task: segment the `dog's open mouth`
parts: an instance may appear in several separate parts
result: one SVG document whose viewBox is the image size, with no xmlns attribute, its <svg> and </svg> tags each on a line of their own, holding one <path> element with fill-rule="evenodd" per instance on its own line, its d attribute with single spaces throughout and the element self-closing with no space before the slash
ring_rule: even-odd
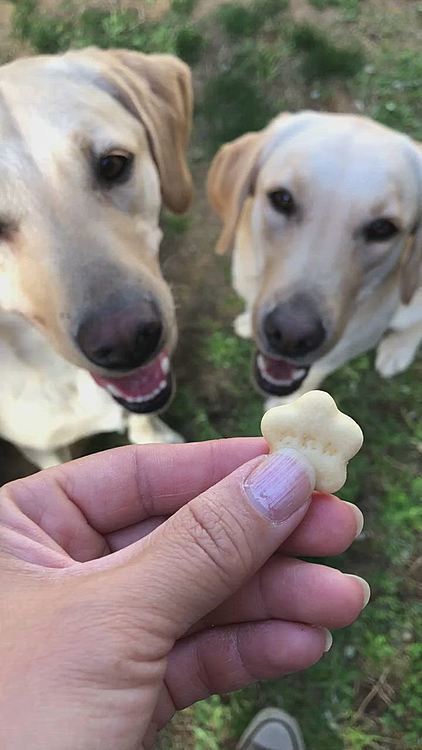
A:
<svg viewBox="0 0 422 750">
<path fill-rule="evenodd" d="M 116 401 L 129 411 L 137 413 L 149 413 L 156 412 L 164 408 L 170 400 L 173 390 L 173 381 L 169 357 L 167 352 L 163 351 L 148 364 L 139 368 L 131 374 L 115 378 L 92 375 L 95 381 L 109 392 Z"/>
<path fill-rule="evenodd" d="M 278 396 L 283 396 L 288 395 L 296 391 L 306 377 L 310 368 L 309 366 L 297 366 L 285 360 L 271 358 L 258 351 L 255 355 L 254 364 L 254 375 L 256 383 L 259 389 L 265 393 Z"/>
</svg>

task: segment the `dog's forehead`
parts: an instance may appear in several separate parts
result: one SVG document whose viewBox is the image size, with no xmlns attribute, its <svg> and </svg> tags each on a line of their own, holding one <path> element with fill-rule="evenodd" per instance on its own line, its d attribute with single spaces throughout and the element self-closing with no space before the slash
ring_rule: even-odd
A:
<svg viewBox="0 0 422 750">
<path fill-rule="evenodd" d="M 123 139 L 122 145 L 135 147 L 141 128 L 131 115 L 102 87 L 95 85 L 95 78 L 80 76 L 72 65 L 60 58 L 39 57 L 32 60 L 23 60 L 0 67 L 0 135 L 3 147 L 0 159 L 7 160 L 7 155 L 22 150 L 35 161 L 39 155 L 45 160 L 57 150 L 72 148 L 72 138 L 85 137 L 91 141 L 99 140 L 117 145 Z"/>
<path fill-rule="evenodd" d="M 399 194 L 405 197 L 416 190 L 416 175 L 410 164 L 410 144 L 407 138 L 364 118 L 330 115 L 318 115 L 297 121 L 302 127 L 292 127 L 286 135 L 286 126 L 270 132 L 261 162 L 260 177 L 264 183 L 284 180 L 305 190 L 321 190 L 334 191 L 338 194 L 343 191 L 348 198 L 374 202 Z"/>
<path fill-rule="evenodd" d="M 67 111 L 86 95 L 87 87 L 93 84 L 87 76 L 78 75 L 75 66 L 60 57 L 52 57 L 47 56 L 19 60 L 0 67 L 0 90 L 3 100 L 18 110 L 25 105 L 30 115 L 36 113 L 40 116 L 43 111 L 53 120 L 64 109 L 67 102 Z M 94 91 L 91 98 L 85 100 L 88 108 L 98 101 Z M 97 96 L 99 101 L 101 94 L 100 90 Z"/>
</svg>

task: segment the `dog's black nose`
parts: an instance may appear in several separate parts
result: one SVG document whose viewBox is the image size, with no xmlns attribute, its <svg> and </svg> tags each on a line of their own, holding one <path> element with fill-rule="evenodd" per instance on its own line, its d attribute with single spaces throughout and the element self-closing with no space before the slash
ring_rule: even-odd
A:
<svg viewBox="0 0 422 750">
<path fill-rule="evenodd" d="M 311 303 L 307 300 L 298 297 L 276 306 L 265 317 L 263 323 L 263 332 L 270 351 L 275 354 L 291 358 L 300 358 L 317 350 L 323 343 L 326 337 L 326 332 L 322 322 Z"/>
<path fill-rule="evenodd" d="M 76 336 L 76 341 L 80 349 L 87 359 L 97 366 L 110 370 L 128 371 L 144 365 L 158 349 L 162 337 L 163 325 L 159 310 L 153 301 L 143 299 L 129 306 L 119 307 L 115 305 L 93 312 L 82 321 Z"/>
</svg>

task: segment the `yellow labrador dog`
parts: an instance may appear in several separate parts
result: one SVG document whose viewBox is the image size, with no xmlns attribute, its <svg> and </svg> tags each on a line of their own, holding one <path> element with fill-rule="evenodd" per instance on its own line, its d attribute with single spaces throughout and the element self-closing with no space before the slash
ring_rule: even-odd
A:
<svg viewBox="0 0 422 750">
<path fill-rule="evenodd" d="M 0 435 L 17 445 L 37 466 L 44 467 L 58 462 L 69 443 L 94 433 L 128 429 L 132 442 L 173 441 L 177 436 L 153 416 L 167 404 L 172 392 L 170 357 L 176 341 L 175 311 L 171 293 L 161 274 L 158 258 L 161 235 L 159 218 L 162 202 L 174 212 L 185 212 L 191 200 L 191 179 L 185 156 L 191 125 L 192 103 L 191 77 L 186 65 L 172 56 L 148 55 L 119 50 L 101 51 L 93 48 L 64 54 L 19 60 L 0 68 L 1 181 L 0 186 L 0 361 L 2 380 L 0 404 Z"/>
<path fill-rule="evenodd" d="M 305 112 L 293 115 L 282 114 L 261 132 L 249 133 L 220 148 L 210 169 L 208 186 L 210 202 L 224 223 L 216 250 L 220 253 L 233 249 L 233 285 L 246 304 L 246 310 L 234 323 L 238 335 L 256 340 L 255 379 L 260 390 L 271 397 L 270 405 L 317 388 L 326 376 L 352 358 L 377 345 L 376 368 L 386 378 L 404 370 L 412 362 L 422 337 L 422 151 L 411 139 L 363 117 Z"/>
</svg>

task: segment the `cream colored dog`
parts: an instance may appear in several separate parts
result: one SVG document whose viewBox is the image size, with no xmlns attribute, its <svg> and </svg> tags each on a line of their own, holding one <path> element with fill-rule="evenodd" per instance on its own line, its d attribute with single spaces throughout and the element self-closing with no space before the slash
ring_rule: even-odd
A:
<svg viewBox="0 0 422 750">
<path fill-rule="evenodd" d="M 411 139 L 363 117 L 305 112 L 294 115 L 282 114 L 261 132 L 248 134 L 220 148 L 209 173 L 209 198 L 224 224 L 216 249 L 220 253 L 233 249 L 233 285 L 246 304 L 246 311 L 234 321 L 237 334 L 256 341 L 255 378 L 260 391 L 271 396 L 270 406 L 317 388 L 326 376 L 352 358 L 378 345 L 375 367 L 386 378 L 404 370 L 412 362 L 422 337 L 422 151 Z"/>
<path fill-rule="evenodd" d="M 1 181 L 0 186 L 0 353 L 2 383 L 0 405 L 0 435 L 17 445 L 40 468 L 59 462 L 71 442 L 94 433 L 128 429 L 132 442 L 171 441 L 178 438 L 155 417 L 139 416 L 159 412 L 170 399 L 172 388 L 170 357 L 177 337 L 173 299 L 160 271 L 158 253 L 161 237 L 159 218 L 162 203 L 175 212 L 185 212 L 191 200 L 191 178 L 184 158 L 191 127 L 192 97 L 190 72 L 185 64 L 171 56 L 89 49 L 60 55 L 21 59 L 0 68 Z"/>
</svg>

